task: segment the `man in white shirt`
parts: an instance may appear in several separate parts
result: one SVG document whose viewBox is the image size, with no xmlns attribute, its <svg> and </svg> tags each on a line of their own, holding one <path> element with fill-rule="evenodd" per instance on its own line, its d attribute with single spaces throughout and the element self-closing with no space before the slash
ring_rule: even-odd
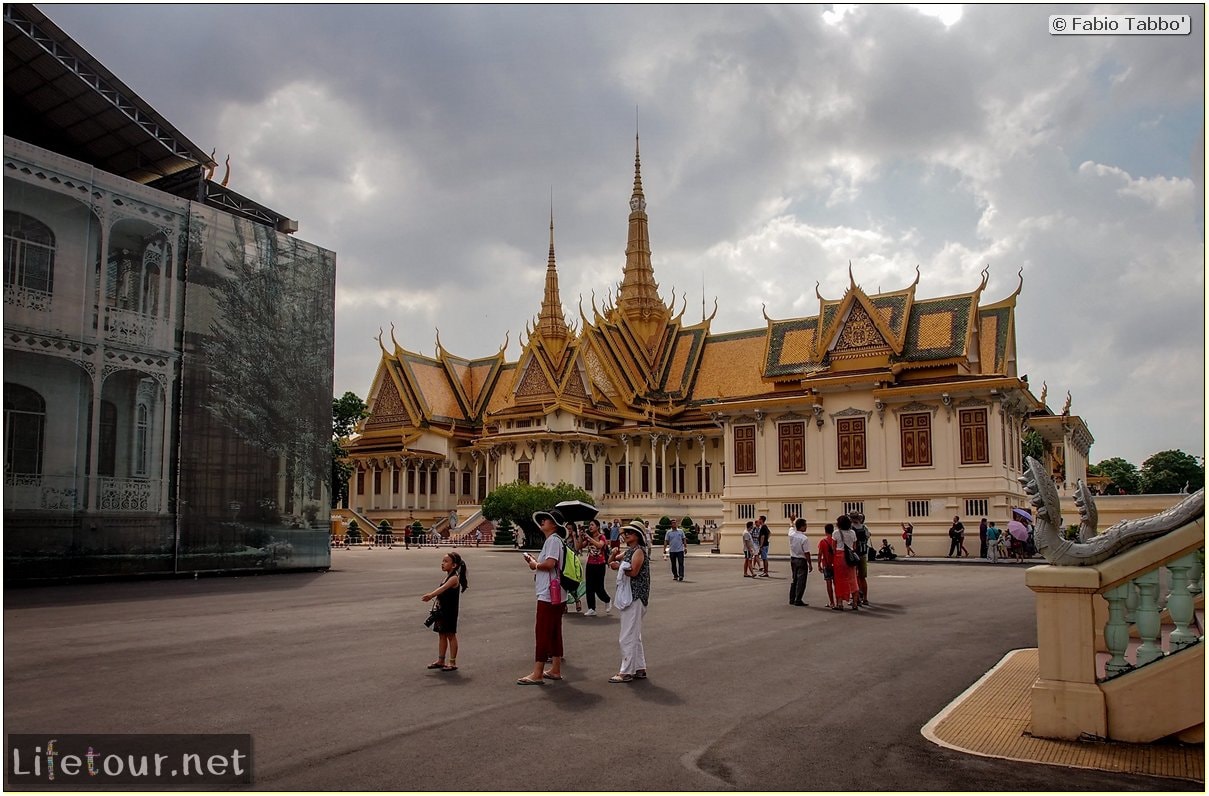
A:
<svg viewBox="0 0 1209 796">
<path fill-rule="evenodd" d="M 535 590 L 537 601 L 535 632 L 535 663 L 531 673 L 517 680 L 518 685 L 544 685 L 544 680 L 562 680 L 561 665 L 563 650 L 562 627 L 563 603 L 565 599 L 559 580 L 563 551 L 563 542 L 556 532 L 564 522 L 557 510 L 534 512 L 533 517 L 545 539 L 542 549 L 536 558 L 525 552 L 524 557 L 530 569 L 535 572 Z M 549 670 L 543 668 L 548 657 L 551 663 Z"/>
<path fill-rule="evenodd" d="M 809 545 L 809 540 L 805 532 L 808 524 L 804 518 L 798 518 L 789 537 L 792 579 L 791 578 L 789 605 L 804 606 L 808 605 L 803 599 L 805 593 L 807 581 L 807 573 L 813 569 Z"/>
</svg>

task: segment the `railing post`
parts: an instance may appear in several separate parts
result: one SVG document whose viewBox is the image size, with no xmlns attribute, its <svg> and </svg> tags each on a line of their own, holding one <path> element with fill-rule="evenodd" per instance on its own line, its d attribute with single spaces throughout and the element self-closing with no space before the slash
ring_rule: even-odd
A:
<svg viewBox="0 0 1209 796">
<path fill-rule="evenodd" d="M 1175 628 L 1170 635 L 1171 651 L 1181 649 L 1197 641 L 1199 637 L 1188 629 L 1194 617 L 1193 597 L 1189 590 L 1189 573 L 1196 563 L 1196 551 L 1166 564 L 1171 574 L 1171 591 L 1167 601 L 1167 607 Z"/>
<path fill-rule="evenodd" d="M 1125 619 L 1125 604 L 1127 596 L 1132 590 L 1132 584 L 1127 581 L 1103 593 L 1108 606 L 1108 618 L 1104 630 L 1104 639 L 1107 650 L 1111 656 L 1105 667 L 1107 677 L 1112 677 L 1129 670 L 1133 666 L 1123 657 L 1129 642 L 1129 626 Z"/>
<path fill-rule="evenodd" d="M 1136 662 L 1139 667 L 1157 659 L 1163 655 L 1160 643 L 1161 621 L 1158 605 L 1159 571 L 1157 568 L 1138 576 L 1134 579 L 1139 591 L 1139 603 L 1136 619 L 1136 625 L 1142 642 L 1136 653 Z"/>
<path fill-rule="evenodd" d="M 1030 568 L 1026 573 L 1026 585 L 1035 593 L 1038 648 L 1038 678 L 1031 690 L 1032 717 L 1030 731 L 1035 737 L 1076 739 L 1084 735 L 1107 737 L 1107 715 L 1103 693 L 1096 682 L 1094 601 L 1100 588 L 1099 571 L 1089 567 L 1063 567 L 1043 565 Z"/>
<path fill-rule="evenodd" d="M 1189 580 L 1188 591 L 1195 596 L 1203 593 L 1204 563 L 1205 550 L 1202 548 L 1195 552 L 1195 562 L 1193 567 L 1189 573 Z"/>
</svg>

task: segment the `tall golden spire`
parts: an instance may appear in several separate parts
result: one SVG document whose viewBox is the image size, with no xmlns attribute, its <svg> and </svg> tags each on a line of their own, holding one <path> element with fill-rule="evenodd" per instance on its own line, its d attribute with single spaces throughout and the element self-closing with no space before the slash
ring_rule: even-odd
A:
<svg viewBox="0 0 1209 796">
<path fill-rule="evenodd" d="M 537 331 L 548 340 L 566 340 L 571 335 L 562 310 L 555 259 L 553 212 L 551 203 L 550 222 L 550 241 L 544 294 L 537 322 Z"/>
<path fill-rule="evenodd" d="M 636 133 L 635 173 L 633 193 L 630 202 L 629 228 L 623 281 L 620 286 L 617 306 L 622 315 L 634 323 L 650 323 L 652 328 L 642 330 L 648 334 L 655 331 L 654 326 L 666 321 L 668 311 L 658 294 L 658 285 L 654 279 L 649 247 L 648 218 L 645 210 L 646 204 L 641 182 L 639 141 Z"/>
</svg>

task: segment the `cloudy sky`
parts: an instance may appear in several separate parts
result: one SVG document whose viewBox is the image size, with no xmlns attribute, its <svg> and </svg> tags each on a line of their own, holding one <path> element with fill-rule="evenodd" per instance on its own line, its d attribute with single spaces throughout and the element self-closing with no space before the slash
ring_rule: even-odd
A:
<svg viewBox="0 0 1209 796">
<path fill-rule="evenodd" d="M 378 361 L 377 331 L 393 323 L 401 346 L 432 355 L 438 328 L 444 347 L 467 358 L 493 354 L 510 334 L 509 358 L 519 355 L 518 336 L 540 307 L 552 192 L 561 294 L 569 319 L 614 288 L 622 275 L 637 112 L 656 278 L 666 299 L 686 294 L 690 320 L 718 298 L 715 333 L 763 327 L 762 304 L 774 319 L 817 314 L 816 280 L 824 297 L 839 298 L 848 284 L 848 263 L 866 291 L 902 289 L 921 268 L 920 297 L 971 291 L 989 264 L 988 302 L 1010 295 L 1025 274 L 1017 312 L 1019 369 L 1059 412 L 1067 393 L 1096 438 L 1091 460 L 1120 456 L 1136 463 L 1164 448 L 1205 453 L 1204 13 L 1195 6 L 288 6 L 45 5 L 42 10 L 204 150 L 232 156 L 230 187 L 300 221 L 300 237 L 338 252 L 335 392 L 367 393 Z M 1050 13 L 1140 13 L 1190 14 L 1191 36 L 1051 36 Z"/>
</svg>

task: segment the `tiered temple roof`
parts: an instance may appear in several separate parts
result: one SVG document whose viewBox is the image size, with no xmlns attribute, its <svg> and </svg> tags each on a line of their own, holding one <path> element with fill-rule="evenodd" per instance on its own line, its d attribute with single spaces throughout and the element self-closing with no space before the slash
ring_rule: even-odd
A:
<svg viewBox="0 0 1209 796">
<path fill-rule="evenodd" d="M 712 316 L 689 326 L 659 294 L 651 263 L 648 224 L 637 145 L 625 264 L 615 300 L 599 308 L 593 296 L 590 317 L 581 307 L 578 331 L 567 324 L 559 292 L 551 212 L 550 242 L 544 291 L 535 321 L 530 324 L 517 362 L 504 361 L 505 345 L 494 355 L 472 360 L 450 354 L 438 343 L 435 359 L 401 348 L 391 335 L 393 350 L 382 349 L 382 358 L 368 401 L 371 413 L 363 428 L 371 438 L 390 428 L 396 440 L 401 427 L 440 428 L 471 443 L 489 433 L 504 418 L 540 417 L 555 407 L 601 421 L 602 432 L 649 421 L 688 428 L 709 423 L 709 414 L 725 404 L 810 392 L 855 381 L 889 388 L 911 383 L 1009 381 L 1027 389 L 1015 374 L 1014 312 L 1020 289 L 993 304 L 979 305 L 989 274 L 969 293 L 925 299 L 916 298 L 919 277 L 900 291 L 869 294 L 856 283 L 849 265 L 850 285 L 840 298 L 819 297 L 819 312 L 814 316 L 776 320 L 766 317 L 765 328 L 711 335 Z"/>
</svg>

